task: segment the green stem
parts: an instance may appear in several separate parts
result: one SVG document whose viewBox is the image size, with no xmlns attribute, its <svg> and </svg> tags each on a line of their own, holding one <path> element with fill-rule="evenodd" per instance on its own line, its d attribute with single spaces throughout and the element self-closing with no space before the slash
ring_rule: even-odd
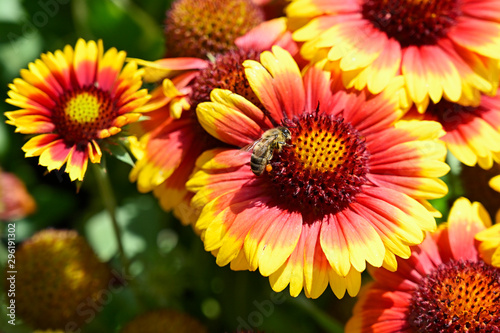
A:
<svg viewBox="0 0 500 333">
<path fill-rule="evenodd" d="M 120 258 L 125 272 L 129 277 L 129 262 L 127 257 L 126 257 L 122 241 L 121 232 L 118 222 L 116 218 L 116 201 L 109 178 L 108 174 L 105 168 L 101 165 L 92 163 L 96 179 L 103 202 L 106 209 L 110 215 L 118 247 Z"/>
<path fill-rule="evenodd" d="M 316 306 L 311 300 L 306 298 L 302 296 L 295 298 L 290 298 L 289 300 L 298 307 L 312 316 L 312 317 L 326 332 L 335 333 L 344 333 L 343 325 Z"/>
</svg>

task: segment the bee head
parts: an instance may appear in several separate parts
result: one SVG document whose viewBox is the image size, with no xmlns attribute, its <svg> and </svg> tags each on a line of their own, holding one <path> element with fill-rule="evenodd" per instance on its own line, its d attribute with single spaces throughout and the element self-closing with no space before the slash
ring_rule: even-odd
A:
<svg viewBox="0 0 500 333">
<path fill-rule="evenodd" d="M 283 135 L 284 135 L 286 140 L 291 140 L 292 136 L 291 137 L 291 133 L 289 129 L 285 127 L 283 127 L 281 128 Z"/>
</svg>

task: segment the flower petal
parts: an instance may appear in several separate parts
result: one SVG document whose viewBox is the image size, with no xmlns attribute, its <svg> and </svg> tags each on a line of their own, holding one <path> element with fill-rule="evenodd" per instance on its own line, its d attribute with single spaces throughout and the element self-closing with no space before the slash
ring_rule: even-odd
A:
<svg viewBox="0 0 500 333">
<path fill-rule="evenodd" d="M 72 149 L 69 156 L 68 155 L 68 160 L 66 166 L 66 172 L 69 173 L 70 180 L 73 181 L 78 180 L 83 181 L 87 169 L 88 159 L 88 153 L 86 150 Z"/>
<path fill-rule="evenodd" d="M 99 47 L 93 40 L 86 43 L 83 39 L 79 39 L 76 44 L 75 49 L 74 67 L 76 76 L 80 87 L 83 87 L 91 84 L 95 81 L 96 77 L 96 72 L 97 68 L 96 66 L 98 59 L 98 54 L 102 48 L 102 42 L 99 42 Z"/>
<path fill-rule="evenodd" d="M 238 109 L 234 109 L 221 103 L 212 102 L 208 102 L 200 103 L 197 108 L 197 113 L 198 119 L 203 128 L 210 134 L 219 140 L 238 147 L 242 147 L 251 143 L 259 138 L 263 132 L 258 124 Z M 217 99 L 219 89 L 214 89 L 211 94 L 213 96 L 212 100 Z"/>
<path fill-rule="evenodd" d="M 262 276 L 268 276 L 276 271 L 286 261 L 297 244 L 302 228 L 302 218 L 300 214 L 284 212 L 279 207 L 266 207 L 267 211 L 265 215 L 258 219 L 253 218 L 255 221 L 254 225 L 246 237 L 244 247 L 251 270 L 255 270 L 258 266 Z"/>
<path fill-rule="evenodd" d="M 478 256 L 478 252 L 474 242 L 474 238 L 477 233 L 486 229 L 486 227 L 491 226 L 491 220 L 485 208 L 478 202 L 471 203 L 468 199 L 462 197 L 456 200 L 451 209 L 448 220 L 447 237 L 446 241 L 448 242 L 447 246 L 441 246 L 442 250 L 448 249 L 451 253 L 452 259 L 459 260 L 477 260 Z"/>
</svg>

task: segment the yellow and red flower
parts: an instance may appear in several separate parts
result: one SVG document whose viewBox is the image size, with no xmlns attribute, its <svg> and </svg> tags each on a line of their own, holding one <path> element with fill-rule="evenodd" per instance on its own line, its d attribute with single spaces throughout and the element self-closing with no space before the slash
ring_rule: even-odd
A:
<svg viewBox="0 0 500 333">
<path fill-rule="evenodd" d="M 194 111 L 197 104 L 201 101 L 209 100 L 210 90 L 215 87 L 230 87 L 242 93 L 249 86 L 245 82 L 243 70 L 241 63 L 248 58 L 254 58 L 259 54 L 255 51 L 236 50 L 217 56 L 213 62 L 199 60 L 199 69 L 190 69 L 172 79 L 164 78 L 162 87 L 155 89 L 152 100 L 146 105 L 147 115 L 152 115 L 150 119 L 140 124 L 145 133 L 140 141 L 141 148 L 137 154 L 138 160 L 131 172 L 129 177 L 132 182 L 137 181 L 137 187 L 140 192 L 154 191 L 155 196 L 159 198 L 162 208 L 168 211 L 173 209 L 183 202 L 189 202 L 191 196 L 185 188 L 185 184 L 194 168 L 196 160 L 203 151 L 225 144 L 211 137 L 200 125 Z M 163 59 L 155 63 L 174 61 L 176 59 Z M 181 221 L 188 225 L 188 220 L 184 219 L 180 214 Z"/>
<path fill-rule="evenodd" d="M 260 55 L 260 62 L 248 60 L 243 63 L 248 81 L 258 99 L 259 107 L 241 96 L 228 90 L 216 89 L 212 91 L 211 101 L 199 104 L 197 110 L 198 119 L 205 130 L 216 138 L 237 148 L 219 148 L 204 152 L 197 161 L 198 170 L 187 183 L 188 190 L 195 192 L 192 202 L 193 209 L 201 209 L 201 215 L 196 223 L 207 251 L 212 251 L 220 267 L 231 263 L 231 269 L 259 270 L 262 275 L 269 276 L 272 288 L 278 292 L 290 285 L 290 295 L 297 296 L 303 288 L 307 297 L 317 298 L 329 284 L 339 299 L 346 291 L 355 296 L 360 286 L 360 272 L 364 271 L 367 262 L 378 267 L 382 265 L 396 269 L 396 256 L 409 257 L 409 246 L 423 241 L 423 230 L 435 230 L 435 219 L 422 203 L 427 204 L 426 200 L 443 196 L 447 191 L 446 185 L 437 179 L 450 169 L 444 162 L 445 146 L 436 139 L 442 134 L 441 126 L 435 122 L 401 121 L 402 111 L 398 109 L 402 82 L 396 79 L 383 94 L 368 97 L 365 92 L 350 92 L 336 89 L 343 83 L 313 65 L 302 73 L 289 53 L 276 46 Z M 286 126 L 292 136 L 266 165 L 263 175 L 255 176 L 250 167 L 251 154 L 238 149 L 258 140 L 265 131 L 279 125 Z"/>
<path fill-rule="evenodd" d="M 134 61 L 124 66 L 125 52 L 112 48 L 104 53 L 102 41 L 95 42 L 79 39 L 74 49 L 68 45 L 62 50 L 41 55 L 41 59 L 29 64 L 29 70 L 21 70 L 21 78 L 16 78 L 10 86 L 7 102 L 22 109 L 4 113 L 9 119 L 7 123 L 16 126 L 16 132 L 35 135 L 23 147 L 27 157 L 40 156 L 39 163 L 51 170 L 60 169 L 64 166 L 71 180 L 83 180 L 89 160 L 93 163 L 99 163 L 102 155 L 101 146 L 102 141 L 121 132 L 123 126 L 136 121 L 141 115 L 137 110 L 149 99 L 146 89 L 140 90 L 142 83 L 142 70 L 138 70 Z"/>
<path fill-rule="evenodd" d="M 150 119 L 136 124 L 136 133 L 143 136 L 140 140 L 140 148 L 136 156 L 138 160 L 129 177 L 132 182 L 136 181 L 139 192 L 154 191 L 155 196 L 159 198 L 162 209 L 174 211 L 184 224 L 188 224 L 196 214 L 188 213 L 188 206 L 191 196 L 185 188 L 185 184 L 194 168 L 196 160 L 203 151 L 225 144 L 211 137 L 200 125 L 196 117 L 195 110 L 198 103 L 209 100 L 210 91 L 214 88 L 224 88 L 231 89 L 250 98 L 249 94 L 253 94 L 246 81 L 241 63 L 247 59 L 256 59 L 259 52 L 276 44 L 281 45 L 294 54 L 298 49 L 289 32 L 284 17 L 263 23 L 235 41 L 236 51 L 232 47 L 224 52 L 215 56 L 212 61 L 204 60 L 204 56 L 200 58 L 166 58 L 151 62 L 135 59 L 140 64 L 145 66 L 145 80 L 151 82 L 163 80 L 161 85 L 152 92 L 152 98 L 144 108 L 145 115 Z"/>
<path fill-rule="evenodd" d="M 438 231 L 428 235 L 422 244 L 412 247 L 412 256 L 406 260 L 398 259 L 398 271 L 392 272 L 382 268 L 370 270 L 375 281 L 363 287 L 353 312 L 353 316 L 346 325 L 345 333 L 367 332 L 495 332 L 500 325 L 500 305 L 498 297 L 500 293 L 500 269 L 490 266 L 480 258 L 475 237 L 492 224 L 490 218 L 480 203 L 476 202 L 472 203 L 466 198 L 461 198 L 456 201 L 451 210 L 447 224 L 440 227 Z"/>
<path fill-rule="evenodd" d="M 497 1 L 487 0 L 473 1 L 469 0 L 461 1 L 452 0 L 432 1 L 389 0 L 385 1 L 365 0 L 293 0 L 286 10 L 288 18 L 296 27 L 294 40 L 304 42 L 301 52 L 306 59 L 312 59 L 320 54 L 331 61 L 338 61 L 343 72 L 343 80 L 346 86 L 360 89 L 367 87 L 373 93 L 380 93 L 394 76 L 402 74 L 410 97 L 418 105 L 420 110 L 424 110 L 430 99 L 436 104 L 443 97 L 455 103 L 464 95 L 469 99 L 477 97 L 476 90 L 493 94 L 498 84 L 498 61 L 500 57 L 500 8 Z"/>
<path fill-rule="evenodd" d="M 236 49 L 235 39 L 243 35 L 264 21 L 264 10 L 251 0 L 175 0 L 166 15 L 165 26 L 166 54 L 168 58 L 181 57 L 195 57 L 205 59 L 210 55 L 215 55 Z"/>
<path fill-rule="evenodd" d="M 450 102 L 444 99 L 435 104 L 430 102 L 424 114 L 419 113 L 416 107 L 413 107 L 406 116 L 407 118 L 439 121 L 446 133 L 441 139 L 445 142 L 449 151 L 460 161 L 466 165 L 473 166 L 477 164 L 484 169 L 490 169 L 495 161 L 500 163 L 500 95 L 499 92 L 494 96 L 483 95 L 478 106 Z"/>
</svg>

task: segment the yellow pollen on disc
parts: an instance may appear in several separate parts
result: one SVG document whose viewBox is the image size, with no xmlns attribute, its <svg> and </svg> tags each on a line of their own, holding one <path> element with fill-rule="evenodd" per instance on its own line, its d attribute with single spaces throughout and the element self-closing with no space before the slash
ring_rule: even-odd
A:
<svg viewBox="0 0 500 333">
<path fill-rule="evenodd" d="M 345 158 L 346 149 L 344 140 L 340 138 L 333 133 L 321 129 L 321 128 L 299 134 L 301 135 L 294 138 L 295 152 L 297 157 L 304 169 L 308 169 L 312 171 L 321 172 L 328 172 L 345 162 Z"/>
<path fill-rule="evenodd" d="M 443 311 L 447 312 L 451 318 L 465 318 L 464 314 L 469 314 L 470 319 L 480 320 L 484 316 L 488 317 L 489 314 L 497 311 L 491 311 L 491 309 L 499 309 L 498 298 L 493 296 L 497 291 L 493 291 L 488 287 L 487 278 L 480 272 L 475 273 L 470 273 L 470 275 L 460 274 L 455 277 L 451 277 L 443 280 L 441 287 L 436 288 L 437 295 L 441 295 L 441 302 L 443 305 Z"/>
<path fill-rule="evenodd" d="M 100 110 L 101 104 L 97 96 L 87 92 L 82 92 L 69 99 L 64 109 L 65 115 L 71 120 L 80 123 L 89 123 L 94 121 L 98 119 L 100 115 Z"/>
<path fill-rule="evenodd" d="M 440 266 L 421 280 L 418 288 L 414 291 L 409 309 L 408 323 L 413 332 L 427 332 L 429 327 L 433 328 L 432 332 L 499 332 L 493 328 L 500 328 L 500 270 L 481 261 L 456 261 L 452 260 Z"/>
</svg>

